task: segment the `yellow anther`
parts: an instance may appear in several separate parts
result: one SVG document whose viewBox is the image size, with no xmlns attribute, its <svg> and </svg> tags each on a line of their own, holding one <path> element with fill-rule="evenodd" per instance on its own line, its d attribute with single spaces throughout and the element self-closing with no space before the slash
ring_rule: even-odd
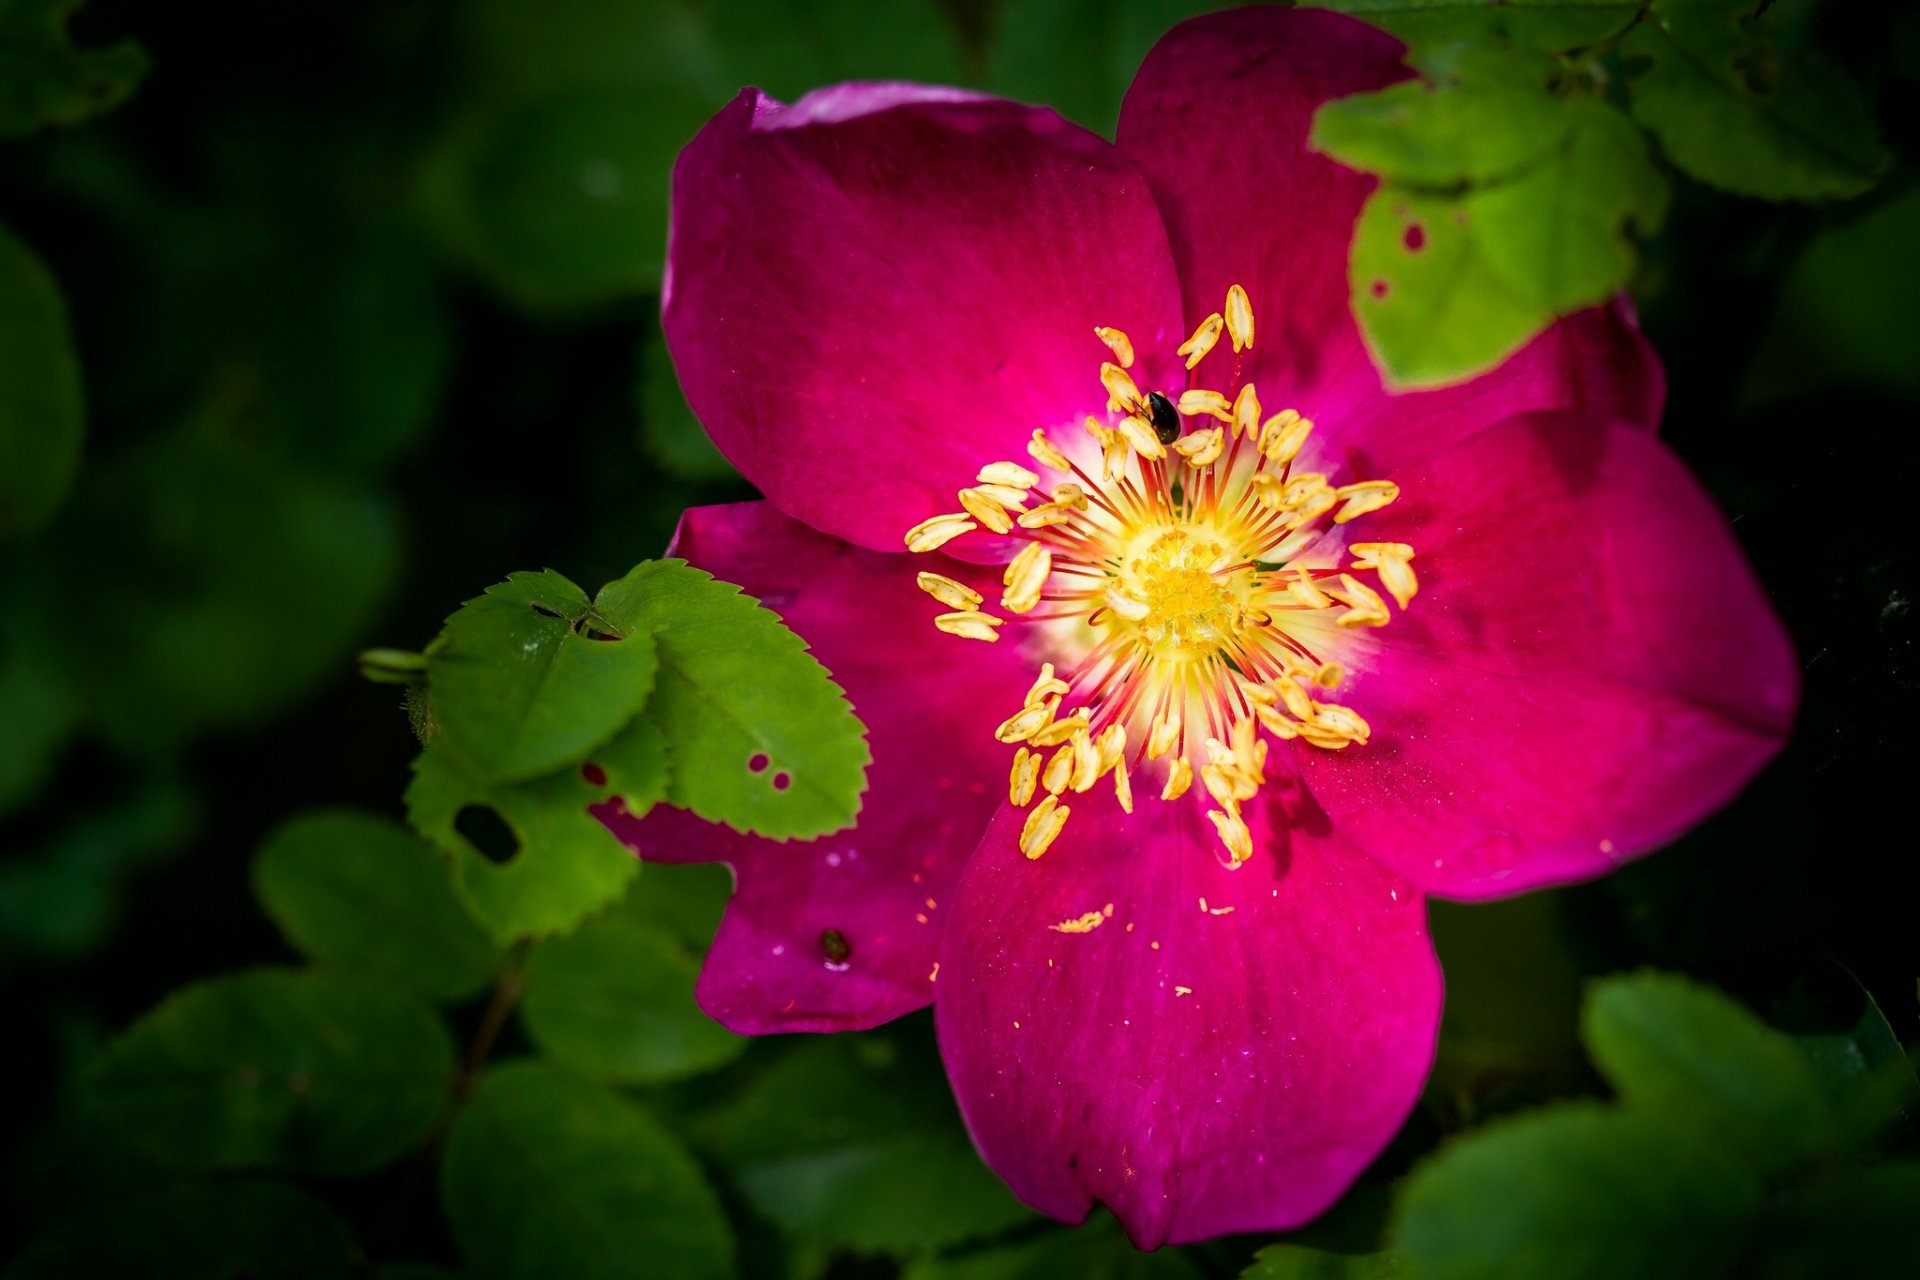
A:
<svg viewBox="0 0 1920 1280">
<path fill-rule="evenodd" d="M 1334 518 L 1334 523 L 1342 524 L 1388 505 L 1398 498 L 1400 491 L 1398 485 L 1390 481 L 1372 480 L 1342 486 L 1336 490 L 1336 497 L 1345 500 L 1345 505 Z"/>
<path fill-rule="evenodd" d="M 1330 607 L 1333 602 L 1331 598 L 1318 588 L 1311 573 L 1303 566 L 1294 566 L 1293 573 L 1292 594 L 1298 602 L 1312 609 L 1322 609 Z"/>
<path fill-rule="evenodd" d="M 1017 521 L 1021 528 L 1032 530 L 1063 524 L 1073 519 L 1073 509 L 1070 505 L 1056 501 L 1041 504 L 1019 515 Z"/>
<path fill-rule="evenodd" d="M 1254 317 L 1249 298 L 1245 290 L 1236 283 L 1228 289 L 1225 307 L 1225 327 L 1230 337 L 1233 349 L 1236 353 L 1252 347 L 1254 340 Z"/>
<path fill-rule="evenodd" d="M 1000 742 L 1010 744 L 1026 741 L 1050 723 L 1057 708 L 1057 701 L 1043 701 L 1029 703 L 996 728 L 994 736 Z"/>
<path fill-rule="evenodd" d="M 1038 859 L 1059 835 L 1070 815 L 1069 807 L 1059 805 L 1057 796 L 1050 794 L 1035 807 L 1024 824 L 1019 841 L 1020 850 L 1029 859 Z"/>
<path fill-rule="evenodd" d="M 1016 806 L 1024 806 L 1032 800 L 1038 779 L 1039 767 L 1039 755 L 1023 746 L 1016 751 L 1010 775 L 1009 790 L 1009 801 Z"/>
<path fill-rule="evenodd" d="M 1160 796 L 1163 801 L 1170 801 L 1178 798 L 1188 790 L 1193 780 L 1193 773 L 1190 762 L 1183 756 L 1173 757 L 1169 765 L 1167 777 Z"/>
<path fill-rule="evenodd" d="M 984 484 L 1005 485 L 1024 490 L 1031 488 L 1039 482 L 1037 474 L 1018 464 L 1010 461 L 998 461 L 982 467 L 977 474 L 977 480 Z"/>
<path fill-rule="evenodd" d="M 1181 393 L 1176 406 L 1179 413 L 1186 416 L 1209 415 L 1223 422 L 1231 423 L 1232 419 L 1232 405 L 1225 395 L 1217 391 L 1201 389 L 1191 389 Z"/>
<path fill-rule="evenodd" d="M 1224 318 L 1218 313 L 1213 313 L 1203 320 L 1186 342 L 1177 349 L 1177 354 L 1186 358 L 1186 368 L 1191 371 L 1216 345 L 1224 328 Z"/>
<path fill-rule="evenodd" d="M 1121 366 L 1107 361 L 1101 366 L 1100 379 L 1109 395 L 1109 409 L 1114 412 L 1131 413 L 1144 403 L 1144 399 L 1132 377 Z"/>
<path fill-rule="evenodd" d="M 1100 768 L 1102 772 L 1118 767 L 1124 755 L 1127 739 L 1127 731 L 1125 725 L 1117 722 L 1108 726 L 1095 741 L 1099 754 Z"/>
<path fill-rule="evenodd" d="M 1138 622 L 1146 618 L 1151 611 L 1149 604 L 1122 592 L 1119 586 L 1109 588 L 1104 597 L 1105 606 L 1118 616 L 1133 622 Z"/>
<path fill-rule="evenodd" d="M 910 552 L 922 553 L 933 551 L 954 538 L 979 527 L 965 515 L 956 513 L 936 516 L 924 521 L 910 529 L 905 536 L 905 544 Z"/>
<path fill-rule="evenodd" d="M 1066 482 L 1055 487 L 1051 495 L 1053 500 L 1076 511 L 1086 511 L 1088 506 L 1088 500 L 1084 490 L 1078 483 Z"/>
<path fill-rule="evenodd" d="M 1303 721 L 1311 720 L 1313 713 L 1313 704 L 1309 694 L 1295 679 L 1288 678 L 1276 682 L 1276 689 L 1288 711 L 1296 718 Z"/>
<path fill-rule="evenodd" d="M 1149 737 L 1146 754 L 1148 759 L 1156 759 L 1164 755 L 1179 741 L 1182 731 L 1182 721 L 1176 714 L 1159 720 L 1153 724 Z"/>
<path fill-rule="evenodd" d="M 1002 576 L 1006 589 L 1000 602 L 1011 613 L 1022 614 L 1028 613 L 1038 604 L 1042 590 L 1051 572 L 1052 554 L 1039 542 L 1029 542 L 1008 565 Z"/>
<path fill-rule="evenodd" d="M 1130 815 L 1133 811 L 1133 802 L 1130 778 L 1124 759 L 1116 762 L 1113 770 L 1116 799 L 1124 812 Z"/>
<path fill-rule="evenodd" d="M 1299 725 L 1295 722 L 1287 719 L 1277 708 L 1264 705 L 1256 705 L 1254 710 L 1260 724 L 1275 736 L 1284 740 L 1290 740 L 1299 736 Z"/>
<path fill-rule="evenodd" d="M 1316 704 L 1313 718 L 1308 724 L 1309 728 L 1320 733 L 1334 735 L 1364 745 L 1370 736 L 1370 727 L 1364 719 L 1349 708 L 1334 704 Z"/>
<path fill-rule="evenodd" d="M 1409 563 L 1414 554 L 1413 547 L 1403 543 L 1354 543 L 1347 549 L 1358 557 L 1351 567 L 1356 570 L 1374 570 L 1382 583 L 1403 610 L 1419 589 L 1417 577 Z"/>
<path fill-rule="evenodd" d="M 1345 674 L 1344 668 L 1338 662 L 1328 662 L 1321 666 L 1313 675 L 1313 683 L 1318 687 L 1329 690 L 1335 688 L 1344 680 Z"/>
<path fill-rule="evenodd" d="M 1005 620 L 976 610 L 965 610 L 940 615 L 935 618 L 935 624 L 940 630 L 960 637 L 993 642 L 999 639 L 997 629 Z"/>
<path fill-rule="evenodd" d="M 1258 784 L 1265 782 L 1263 771 L 1266 760 L 1266 745 L 1258 740 L 1256 724 L 1251 718 L 1243 718 L 1235 721 L 1230 732 L 1231 745 L 1237 762 Z"/>
<path fill-rule="evenodd" d="M 960 490 L 958 496 L 961 504 L 972 517 L 993 533 L 1002 534 L 1010 532 L 1013 522 L 1006 508 L 997 500 L 984 491 L 984 487 L 975 487 Z"/>
<path fill-rule="evenodd" d="M 1295 410 L 1287 409 L 1266 420 L 1261 429 L 1260 448 L 1268 463 L 1282 465 L 1293 461 L 1313 429 L 1312 420 L 1301 417 Z"/>
<path fill-rule="evenodd" d="M 1164 459 L 1167 454 L 1166 446 L 1162 444 L 1154 427 L 1147 419 L 1134 415 L 1129 415 L 1120 421 L 1116 429 L 1132 449 L 1143 457 L 1152 460 Z"/>
<path fill-rule="evenodd" d="M 1028 451 L 1033 458 L 1044 466 L 1060 472 L 1071 472 L 1071 463 L 1067 458 L 1049 439 L 1043 429 L 1035 429 L 1028 445 Z"/>
<path fill-rule="evenodd" d="M 1348 612 L 1337 618 L 1337 625 L 1344 627 L 1385 626 L 1390 620 L 1384 601 L 1371 589 L 1343 572 L 1339 579 L 1339 588 L 1328 593 L 1350 607 Z"/>
<path fill-rule="evenodd" d="M 1235 440 L 1244 435 L 1251 439 L 1257 437 L 1260 421 L 1261 406 L 1254 385 L 1250 382 L 1243 385 L 1233 402 L 1232 411 L 1232 429 Z"/>
<path fill-rule="evenodd" d="M 1245 822 L 1237 813 L 1209 810 L 1208 815 L 1230 856 L 1233 865 L 1237 867 L 1252 858 L 1251 834 Z"/>
<path fill-rule="evenodd" d="M 1267 684 L 1245 683 L 1240 686 L 1241 695 L 1253 706 L 1274 706 L 1278 701 L 1280 696 L 1274 687 Z"/>
<path fill-rule="evenodd" d="M 917 574 L 916 580 L 919 587 L 941 603 L 954 610 L 973 610 L 985 600 L 980 593 L 945 575 L 922 571 Z"/>
<path fill-rule="evenodd" d="M 1048 761 L 1041 774 L 1041 784 L 1050 795 L 1057 795 L 1065 791 L 1071 780 L 1074 764 L 1074 750 L 1070 743 L 1059 747 Z"/>
<path fill-rule="evenodd" d="M 1208 467 L 1221 456 L 1225 445 L 1224 430 L 1218 426 L 1191 433 L 1174 442 L 1173 449 L 1185 457 L 1189 466 L 1198 469 Z"/>
<path fill-rule="evenodd" d="M 1029 495 L 1026 489 L 1016 485 L 995 483 L 984 483 L 973 487 L 972 491 L 977 493 L 1012 510 L 1022 510 L 1029 499 Z"/>
<path fill-rule="evenodd" d="M 1029 739 L 1035 747 L 1057 746 L 1068 741 L 1073 734 L 1088 727 L 1091 714 L 1084 709 L 1079 709 L 1035 732 Z"/>
<path fill-rule="evenodd" d="M 1278 475 L 1262 471 L 1252 476 L 1249 482 L 1249 490 L 1260 505 L 1270 510 L 1277 511 L 1283 508 L 1282 493 L 1284 482 Z"/>
<path fill-rule="evenodd" d="M 1127 334 L 1119 329 L 1101 326 L 1094 329 L 1095 334 L 1112 352 L 1116 361 L 1124 368 L 1129 369 L 1133 366 L 1135 359 L 1134 348 Z"/>
<path fill-rule="evenodd" d="M 1062 696 L 1068 692 L 1069 686 L 1055 676 L 1055 669 L 1052 663 L 1048 662 L 1042 665 L 1039 675 L 1025 698 L 1025 704 L 1032 705 L 1051 697 Z"/>
<path fill-rule="evenodd" d="M 1216 802 L 1231 810 L 1238 802 L 1235 795 L 1235 787 L 1228 770 L 1218 763 L 1203 765 L 1200 771 L 1202 781 L 1206 789 Z"/>
<path fill-rule="evenodd" d="M 1083 793 L 1091 789 L 1101 775 L 1101 752 L 1090 734 L 1083 730 L 1074 735 L 1070 743 L 1073 753 L 1073 764 L 1069 785 L 1074 791 Z"/>
</svg>

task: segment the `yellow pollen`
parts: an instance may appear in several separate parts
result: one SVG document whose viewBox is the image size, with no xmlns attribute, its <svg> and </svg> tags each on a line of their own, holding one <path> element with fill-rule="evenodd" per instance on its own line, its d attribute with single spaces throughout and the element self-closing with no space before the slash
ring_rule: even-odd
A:
<svg viewBox="0 0 1920 1280">
<path fill-rule="evenodd" d="M 1075 934 L 1090 933 L 1112 915 L 1114 904 L 1108 903 L 1101 911 L 1089 911 L 1078 917 L 1049 926 L 1051 930 L 1064 933 Z"/>
<path fill-rule="evenodd" d="M 955 538 L 978 527 L 963 514 L 947 514 L 933 517 L 913 527 L 905 536 L 905 542 L 909 551 L 918 553 L 931 552 Z"/>
<path fill-rule="evenodd" d="M 1288 409 L 1266 420 L 1261 429 L 1259 445 L 1266 460 L 1271 465 L 1282 466 L 1291 462 L 1303 446 L 1313 428 L 1312 420 L 1301 417 L 1295 410 Z"/>
<path fill-rule="evenodd" d="M 1133 799 L 1130 779 L 1125 761 L 1121 759 L 1114 764 L 1114 781 L 1116 798 L 1122 810 L 1129 815 L 1133 812 Z"/>
<path fill-rule="evenodd" d="M 1010 744 L 1031 740 L 1034 734 L 1047 726 L 1052 719 L 1057 703 L 1057 699 L 1038 703 L 1030 703 L 1005 721 L 996 729 L 995 736 L 998 741 Z"/>
<path fill-rule="evenodd" d="M 1072 770 L 1069 785 L 1074 792 L 1082 793 L 1089 791 L 1102 774 L 1100 752 L 1093 739 L 1086 731 L 1082 730 L 1075 734 L 1070 744 L 1073 752 Z"/>
<path fill-rule="evenodd" d="M 1233 350 L 1237 353 L 1250 348 L 1254 340 L 1254 318 L 1249 297 L 1242 286 L 1235 284 L 1230 287 L 1227 295 L 1225 309 L 1225 326 L 1230 337 Z"/>
<path fill-rule="evenodd" d="M 1019 849 L 1029 859 L 1038 859 L 1059 835 L 1070 815 L 1070 807 L 1059 805 L 1057 795 L 1050 794 L 1034 807 L 1023 826 L 1019 841 Z"/>
<path fill-rule="evenodd" d="M 1095 335 L 1112 351 L 1115 360 L 1124 368 L 1129 369 L 1133 366 L 1135 358 L 1134 348 L 1127 334 L 1118 329 L 1103 326 L 1094 328 Z"/>
<path fill-rule="evenodd" d="M 1154 724 L 1150 735 L 1146 754 L 1149 759 L 1157 759 L 1166 754 L 1179 740 L 1182 730 L 1182 725 L 1178 715 L 1170 715 L 1161 719 Z"/>
<path fill-rule="evenodd" d="M 1340 587 L 1329 592 L 1336 599 L 1349 606 L 1349 611 L 1336 620 L 1340 627 L 1385 626 L 1391 621 L 1384 602 L 1378 594 L 1346 573 L 1342 573 L 1339 578 Z"/>
<path fill-rule="evenodd" d="M 1176 354 L 1186 358 L 1186 368 L 1191 372 L 1218 342 L 1224 327 L 1224 318 L 1218 313 L 1213 313 L 1201 322 L 1190 337 L 1177 349 Z"/>
<path fill-rule="evenodd" d="M 939 602 L 957 610 L 972 610 L 983 602 L 984 598 L 980 593 L 949 577 L 935 573 L 922 571 L 917 574 L 917 585 Z"/>
</svg>

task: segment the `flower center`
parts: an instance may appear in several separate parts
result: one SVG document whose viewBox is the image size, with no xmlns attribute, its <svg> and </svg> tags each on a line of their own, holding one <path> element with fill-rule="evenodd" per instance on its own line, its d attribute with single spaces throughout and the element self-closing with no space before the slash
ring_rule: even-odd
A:
<svg viewBox="0 0 1920 1280">
<path fill-rule="evenodd" d="M 1022 704 L 995 733 L 1015 750 L 1009 785 L 1011 803 L 1032 807 L 1019 843 L 1030 859 L 1044 854 L 1072 812 L 1064 799 L 1111 777 L 1120 806 L 1133 812 L 1132 773 L 1155 770 L 1163 802 L 1180 799 L 1198 777 L 1217 807 L 1208 811 L 1232 867 L 1252 857 L 1251 835 L 1240 809 L 1263 785 L 1270 738 L 1333 751 L 1367 743 L 1371 729 L 1356 711 L 1321 698 L 1343 681 L 1344 671 L 1322 653 L 1346 631 L 1390 622 L 1383 596 L 1353 575 L 1368 572 L 1403 609 L 1417 592 L 1410 545 L 1348 541 L 1334 530 L 1397 499 L 1390 481 L 1364 480 L 1335 487 L 1326 475 L 1293 468 L 1314 424 L 1290 408 L 1265 418 L 1254 386 L 1240 381 L 1241 356 L 1254 342 L 1253 314 L 1245 291 L 1237 285 L 1179 349 L 1190 375 L 1227 336 L 1232 350 L 1234 395 L 1193 385 L 1173 399 L 1134 383 L 1132 342 L 1117 329 L 1095 329 L 1113 358 L 1100 366 L 1110 421 L 1088 418 L 1086 456 L 1077 462 L 1041 429 L 1028 446 L 1034 461 L 1064 478 L 1047 491 L 1034 471 L 1011 461 L 990 462 L 958 497 L 963 511 L 932 517 L 906 533 L 908 550 L 925 553 L 978 528 L 1027 540 L 1003 573 L 1002 615 L 986 611 L 983 595 L 943 574 L 921 572 L 918 583 L 949 610 L 934 619 L 940 630 L 965 638 L 994 643 L 1010 619 L 1037 628 L 1036 647 L 1049 655 Z"/>
</svg>

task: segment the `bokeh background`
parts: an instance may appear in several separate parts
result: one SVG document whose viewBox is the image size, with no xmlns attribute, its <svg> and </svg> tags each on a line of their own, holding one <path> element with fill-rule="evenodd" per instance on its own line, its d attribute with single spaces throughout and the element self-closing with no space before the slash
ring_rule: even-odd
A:
<svg viewBox="0 0 1920 1280">
<path fill-rule="evenodd" d="M 79 1080 L 104 1044 L 173 989 L 211 974 L 298 960 L 253 893 L 255 853 L 295 814 L 343 805 L 395 818 L 416 744 L 396 688 L 360 680 L 353 658 L 368 645 L 422 646 L 456 605 L 514 570 L 554 567 L 591 589 L 660 551 L 685 506 L 752 496 L 691 421 L 658 338 L 667 165 L 690 134 L 744 83 L 787 97 L 841 78 L 899 78 L 968 84 L 1044 102 L 1104 132 L 1139 57 L 1171 22 L 1210 6 L 1131 0 L 820 0 L 403 0 L 263 5 L 93 1 L 70 18 L 76 64 L 42 36 L 65 6 L 0 0 L 0 101 L 52 65 L 75 73 L 71 119 L 0 137 L 0 224 L 58 284 L 84 399 L 85 443 L 77 476 L 43 528 L 0 532 L 0 1149 L 7 1180 L 0 1257 L 63 1231 L 158 1231 L 129 1206 L 179 1178 L 155 1152 L 88 1110 Z M 1920 1041 L 1914 731 L 1920 720 L 1916 409 L 1920 407 L 1920 202 L 1911 167 L 1918 139 L 1894 107 L 1920 91 L 1920 14 L 1907 4 L 1818 6 L 1807 30 L 1865 88 L 1894 161 L 1873 189 L 1848 201 L 1773 204 L 1680 180 L 1664 231 L 1646 244 L 1633 290 L 1672 381 L 1664 434 L 1717 497 L 1792 632 L 1805 668 L 1806 704 L 1791 748 L 1736 804 L 1670 850 L 1596 884 L 1490 906 L 1433 908 L 1450 994 L 1440 1061 L 1422 1108 L 1317 1241 L 1362 1254 L 1377 1246 L 1396 1180 L 1457 1134 L 1548 1099 L 1605 1094 L 1576 1033 L 1585 981 L 1649 965 L 1719 987 L 1781 1031 L 1870 1067 Z M 1133 1257 L 1109 1223 L 1058 1231 L 1021 1212 L 971 1158 L 920 1016 L 866 1037 L 744 1044 L 697 1029 L 685 991 L 639 1009 L 690 1048 L 662 1063 L 598 1072 L 690 1154 L 725 1214 L 730 1266 L 747 1275 L 1149 1274 L 1238 1275 L 1263 1239 Z M 528 1274 L 447 1223 L 431 1147 L 365 1176 L 282 1178 L 329 1215 L 234 1274 Z M 725 875 L 648 870 L 657 982 L 689 988 Z M 0 294 L 0 407 L 60 359 L 7 325 L 43 298 Z M 698 1273 L 669 1243 L 609 1227 L 597 1274 Z M 555 1034 L 509 1017 L 488 1036 L 496 1063 L 551 1050 Z M 1802 1274 L 1833 1245 L 1754 1246 L 1758 1273 Z M 484 992 L 446 1002 L 455 1041 L 470 1046 L 493 1008 Z M 207 1218 L 234 1239 L 286 1209 L 224 1205 Z M 1876 1160 L 1916 1154 L 1910 1120 L 1883 1125 Z M 1853 1234 L 1885 1243 L 1888 1215 Z"/>
</svg>

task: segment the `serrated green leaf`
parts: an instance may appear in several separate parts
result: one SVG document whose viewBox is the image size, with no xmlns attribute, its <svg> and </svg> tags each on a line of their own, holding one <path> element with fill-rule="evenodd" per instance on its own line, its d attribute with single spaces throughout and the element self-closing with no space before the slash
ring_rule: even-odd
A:
<svg viewBox="0 0 1920 1280">
<path fill-rule="evenodd" d="M 436 747 L 464 758 L 487 784 L 523 781 L 578 764 L 627 724 L 646 702 L 653 686 L 657 657 L 649 629 L 622 624 L 599 613 L 579 588 L 556 572 L 514 573 L 456 611 L 428 651 L 428 681 Z"/>
<path fill-rule="evenodd" d="M 1584 48 L 1617 33 L 1634 20 L 1644 0 L 1315 0 L 1313 6 L 1348 13 L 1390 32 L 1409 44 L 1416 59 L 1430 47 L 1466 42 L 1508 46 L 1546 52 L 1560 52 Z"/>
<path fill-rule="evenodd" d="M 1630 84 L 1633 116 L 1656 136 L 1672 162 L 1699 180 L 1741 194 L 1776 200 L 1817 200 L 1856 195 L 1876 184 L 1888 163 L 1863 92 L 1839 66 L 1816 51 L 1783 60 L 1772 21 L 1754 17 L 1755 6 L 1745 0 L 1655 0 L 1648 17 L 1620 45 L 1623 55 L 1642 64 Z"/>
<path fill-rule="evenodd" d="M 1449 1145 L 1413 1172 L 1401 1195 L 1391 1242 L 1425 1280 L 1613 1280 L 1628 1275 L 1640 1280 L 1687 1280 L 1729 1274 L 1760 1209 L 1760 1185 L 1750 1171 L 1668 1118 L 1583 1103 L 1558 1106 L 1485 1127 Z"/>
<path fill-rule="evenodd" d="M 671 767 L 668 800 L 709 820 L 770 837 L 812 837 L 851 825 L 858 810 L 870 756 L 863 729 L 839 687 L 777 616 L 734 587 L 676 560 L 645 563 L 601 592 L 594 607 L 624 625 L 653 631 L 660 654 L 660 679 L 644 713 L 666 736 Z"/>
<path fill-rule="evenodd" d="M 1241 1272 L 1241 1280 L 1395 1280 L 1411 1272 L 1397 1255 L 1389 1253 L 1345 1254 L 1282 1241 L 1256 1251 L 1252 1264 Z"/>
<path fill-rule="evenodd" d="M 595 751 L 591 763 L 526 783 L 491 785 L 461 759 L 432 745 L 417 758 L 405 799 L 409 821 L 422 836 L 453 859 L 454 888 L 478 920 L 502 943 L 565 931 L 596 910 L 617 899 L 638 870 L 638 862 L 588 810 L 618 797 L 631 813 L 641 814 L 662 796 L 667 782 L 666 744 L 650 721 L 638 718 Z M 470 809 L 491 811 L 517 842 L 511 851 L 484 851 L 458 829 L 464 812 Z"/>
<path fill-rule="evenodd" d="M 1714 1141 L 1771 1172 L 1790 1168 L 1819 1150 L 1831 1135 L 1831 1108 L 1807 1056 L 1789 1039 L 1725 996 L 1676 976 L 1649 972 L 1596 982 L 1583 1009 L 1582 1034 L 1591 1057 L 1627 1105 L 1675 1129 L 1700 1128 Z"/>
<path fill-rule="evenodd" d="M 637 892 L 567 936 L 542 943 L 534 951 L 524 971 L 525 995 L 520 1008 L 529 1036 L 544 1053 L 586 1076 L 621 1083 L 648 1083 L 671 1080 L 710 1070 L 737 1056 L 746 1043 L 700 1012 L 692 994 L 699 967 L 675 939 L 648 921 L 631 902 L 647 895 Z M 654 871 L 648 870 L 646 887 L 650 889 Z"/>
<path fill-rule="evenodd" d="M 1023 101 L 1046 104 L 1082 124 L 1112 138 L 1123 95 L 1147 53 L 1165 32 L 1182 20 L 1226 6 L 1206 0 L 1007 0 L 995 13 L 993 36 L 988 52 L 987 85 L 993 93 Z"/>
<path fill-rule="evenodd" d="M 64 500 L 78 469 L 85 424 L 80 372 L 68 329 L 65 307 L 55 280 L 28 248 L 0 224 L 0 542 L 33 531 L 45 523 Z M 8 84 L 4 42 L 0 44 L 0 87 Z M 5 15 L 0 12 L 0 41 L 4 41 Z"/>
<path fill-rule="evenodd" d="M 1164 1249 L 1145 1254 L 1134 1248 L 1113 1218 L 1101 1211 L 1077 1228 L 1052 1229 L 1016 1243 L 913 1261 L 902 1271 L 902 1280 L 1054 1280 L 1069 1276 L 1077 1280 L 1199 1280 L 1206 1273 L 1180 1249 Z"/>
<path fill-rule="evenodd" d="M 427 1006 L 378 987 L 308 971 L 260 970 L 208 980 L 176 991 L 115 1041 L 87 1077 L 88 1102 L 144 1149 L 170 1164 L 193 1169 L 278 1168 L 313 1174 L 359 1174 L 377 1168 L 423 1141 L 446 1106 L 455 1064 L 453 1045 L 444 1027 Z"/>
<path fill-rule="evenodd" d="M 99 49 L 75 50 L 66 29 L 69 17 L 85 0 L 0 0 L 0 138 L 22 136 L 52 127 L 75 124 L 117 105 L 129 96 L 145 76 L 150 62 L 140 47 L 129 41 Z"/>
<path fill-rule="evenodd" d="M 696 1126 L 696 1138 L 719 1155 L 754 1208 L 787 1228 L 824 1245 L 905 1255 L 991 1234 L 1031 1216 L 983 1164 L 967 1139 L 930 1046 L 905 1031 L 807 1040 L 758 1076 L 746 1093 Z"/>
<path fill-rule="evenodd" d="M 294 946 L 310 958 L 334 968 L 433 999 L 455 1000 L 471 995 L 485 984 L 500 960 L 499 948 L 479 929 L 453 893 L 445 862 L 407 829 L 383 817 L 346 810 L 312 812 L 290 820 L 267 839 L 254 863 L 254 886 L 264 908 Z"/>
<path fill-rule="evenodd" d="M 7 1280 L 69 1280 L 84 1276 L 140 1277 L 144 1280 L 207 1280 L 211 1277 L 246 1277 L 257 1280 L 344 1280 L 359 1273 L 360 1252 L 351 1232 L 324 1204 L 293 1188 L 269 1181 L 227 1181 L 205 1184 L 186 1184 L 140 1195 L 68 1223 L 33 1242 L 6 1270 Z M 383 1278 L 395 1274 L 382 1267 Z"/>
<path fill-rule="evenodd" d="M 520 1062 L 489 1070 L 455 1122 L 448 1138 L 441 1173 L 442 1196 L 449 1224 L 474 1276 L 510 1279 L 562 1276 L 575 1280 L 669 1275 L 694 1280 L 718 1280 L 733 1274 L 728 1223 L 699 1169 L 672 1137 L 636 1105 L 596 1085 L 541 1065 Z"/>
</svg>

